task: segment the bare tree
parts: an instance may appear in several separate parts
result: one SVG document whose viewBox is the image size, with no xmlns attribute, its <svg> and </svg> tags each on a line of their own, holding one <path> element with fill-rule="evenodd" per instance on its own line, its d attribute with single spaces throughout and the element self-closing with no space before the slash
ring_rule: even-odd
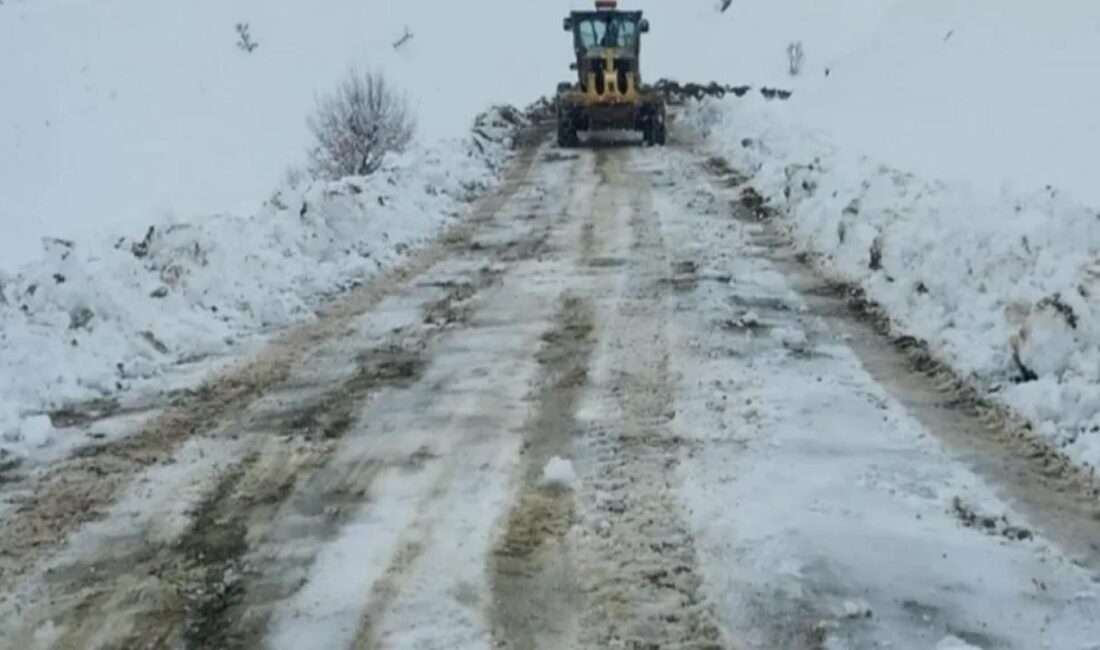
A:
<svg viewBox="0 0 1100 650">
<path fill-rule="evenodd" d="M 258 47 L 258 43 L 252 40 L 252 37 L 250 33 L 250 25 L 247 23 L 237 23 L 235 27 L 239 37 L 237 45 L 240 49 L 246 52 L 251 53 Z"/>
<path fill-rule="evenodd" d="M 790 76 L 796 76 L 801 73 L 805 60 L 805 55 L 802 43 L 801 41 L 796 41 L 789 44 L 787 50 L 789 69 Z"/>
<path fill-rule="evenodd" d="M 351 175 L 369 175 L 378 169 L 387 153 L 403 151 L 411 141 L 415 130 L 415 120 L 404 97 L 392 88 L 381 74 L 367 71 L 351 70 L 335 92 L 320 99 L 315 114 L 309 119 L 309 126 L 317 142 L 311 153 L 310 171 L 315 177 L 333 179 Z"/>
</svg>

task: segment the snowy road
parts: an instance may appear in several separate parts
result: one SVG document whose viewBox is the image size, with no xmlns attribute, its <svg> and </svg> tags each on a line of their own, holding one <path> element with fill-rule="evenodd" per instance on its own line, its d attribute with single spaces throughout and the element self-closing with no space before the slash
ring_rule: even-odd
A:
<svg viewBox="0 0 1100 650">
<path fill-rule="evenodd" d="M 998 432 L 936 376 L 921 373 L 829 284 L 794 259 L 780 235 L 741 208 L 731 179 L 684 148 L 607 147 L 566 152 L 545 145 L 523 153 L 500 193 L 483 201 L 472 217 L 392 274 L 344 298 L 316 324 L 287 334 L 262 354 L 194 393 L 139 417 L 132 431 L 44 468 L 6 479 L 0 543 L 0 648 L 516 649 L 943 648 L 1096 650 L 1100 644 L 1100 519 L 1086 489 L 1049 470 L 1019 439 Z"/>
</svg>

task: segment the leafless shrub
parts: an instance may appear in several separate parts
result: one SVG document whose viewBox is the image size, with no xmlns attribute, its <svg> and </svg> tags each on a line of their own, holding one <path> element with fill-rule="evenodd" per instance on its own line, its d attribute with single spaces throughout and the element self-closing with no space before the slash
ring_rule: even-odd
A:
<svg viewBox="0 0 1100 650">
<path fill-rule="evenodd" d="M 396 50 L 400 49 L 410 41 L 414 38 L 414 35 L 406 25 L 403 35 L 396 40 L 393 44 L 393 48 Z"/>
<path fill-rule="evenodd" d="M 316 178 L 337 179 L 351 175 L 367 176 L 378 169 L 387 153 L 403 151 L 411 141 L 415 130 L 415 120 L 408 106 L 407 99 L 392 88 L 381 73 L 351 70 L 337 89 L 331 94 L 319 99 L 315 114 L 309 120 L 309 126 L 317 143 L 310 153 L 310 171 Z"/>
<path fill-rule="evenodd" d="M 787 48 L 787 52 L 789 68 L 789 75 L 796 76 L 800 74 L 803 68 L 805 60 L 805 55 L 802 43 L 801 41 L 796 41 L 789 44 Z"/>
<path fill-rule="evenodd" d="M 246 52 L 251 53 L 258 47 L 258 43 L 252 40 L 252 37 L 250 33 L 250 25 L 247 23 L 237 23 L 235 28 L 239 37 L 237 45 L 240 49 Z"/>
</svg>

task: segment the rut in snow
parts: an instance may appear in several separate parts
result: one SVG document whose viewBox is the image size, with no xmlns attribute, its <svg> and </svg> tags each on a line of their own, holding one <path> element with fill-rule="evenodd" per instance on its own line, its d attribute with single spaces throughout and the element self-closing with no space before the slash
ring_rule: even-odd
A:
<svg viewBox="0 0 1100 650">
<path fill-rule="evenodd" d="M 578 613 L 579 595 L 566 537 L 576 518 L 572 492 L 567 486 L 546 484 L 543 480 L 543 468 L 555 457 L 570 457 L 576 424 L 575 409 L 587 379 L 589 357 L 594 344 L 593 305 L 586 299 L 566 295 L 557 314 L 554 327 L 543 336 L 543 346 L 537 356 L 542 376 L 535 396 L 536 412 L 526 430 L 519 490 L 490 561 L 494 608 L 492 612 L 494 635 L 499 645 L 516 650 L 535 650 L 564 643 L 571 635 Z"/>
<path fill-rule="evenodd" d="M 700 589 L 703 579 L 699 572 L 693 540 L 674 492 L 675 469 L 689 444 L 671 433 L 669 423 L 676 415 L 668 364 L 669 346 L 667 326 L 672 291 L 690 290 L 691 282 L 683 282 L 692 270 L 670 261 L 661 232 L 660 216 L 650 200 L 651 192 L 635 186 L 635 191 L 618 198 L 628 204 L 629 262 L 622 270 L 621 295 L 602 314 L 607 333 L 601 352 L 606 355 L 599 379 L 605 383 L 586 412 L 593 414 L 582 426 L 582 444 L 591 460 L 584 474 L 589 497 L 582 506 L 582 522 L 589 534 L 582 537 L 580 555 L 587 561 L 581 582 L 587 598 L 583 621 L 584 639 L 588 646 L 637 648 L 690 647 L 702 650 L 721 650 L 728 646 Z M 617 169 L 617 184 L 622 188 L 627 172 Z"/>
</svg>

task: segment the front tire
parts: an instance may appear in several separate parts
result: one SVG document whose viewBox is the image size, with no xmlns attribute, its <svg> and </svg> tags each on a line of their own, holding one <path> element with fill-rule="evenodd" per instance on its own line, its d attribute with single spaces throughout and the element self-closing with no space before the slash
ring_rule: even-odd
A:
<svg viewBox="0 0 1100 650">
<path fill-rule="evenodd" d="M 654 111 L 645 116 L 642 125 L 643 141 L 646 146 L 664 146 L 667 141 L 667 131 L 663 112 L 658 112 Z"/>
<path fill-rule="evenodd" d="M 654 143 L 659 146 L 665 146 L 667 143 L 667 129 L 663 119 L 655 128 Z"/>
<path fill-rule="evenodd" d="M 571 148 L 575 147 L 579 144 L 579 140 L 575 123 L 567 111 L 559 111 L 558 117 L 557 140 L 559 148 Z"/>
</svg>

